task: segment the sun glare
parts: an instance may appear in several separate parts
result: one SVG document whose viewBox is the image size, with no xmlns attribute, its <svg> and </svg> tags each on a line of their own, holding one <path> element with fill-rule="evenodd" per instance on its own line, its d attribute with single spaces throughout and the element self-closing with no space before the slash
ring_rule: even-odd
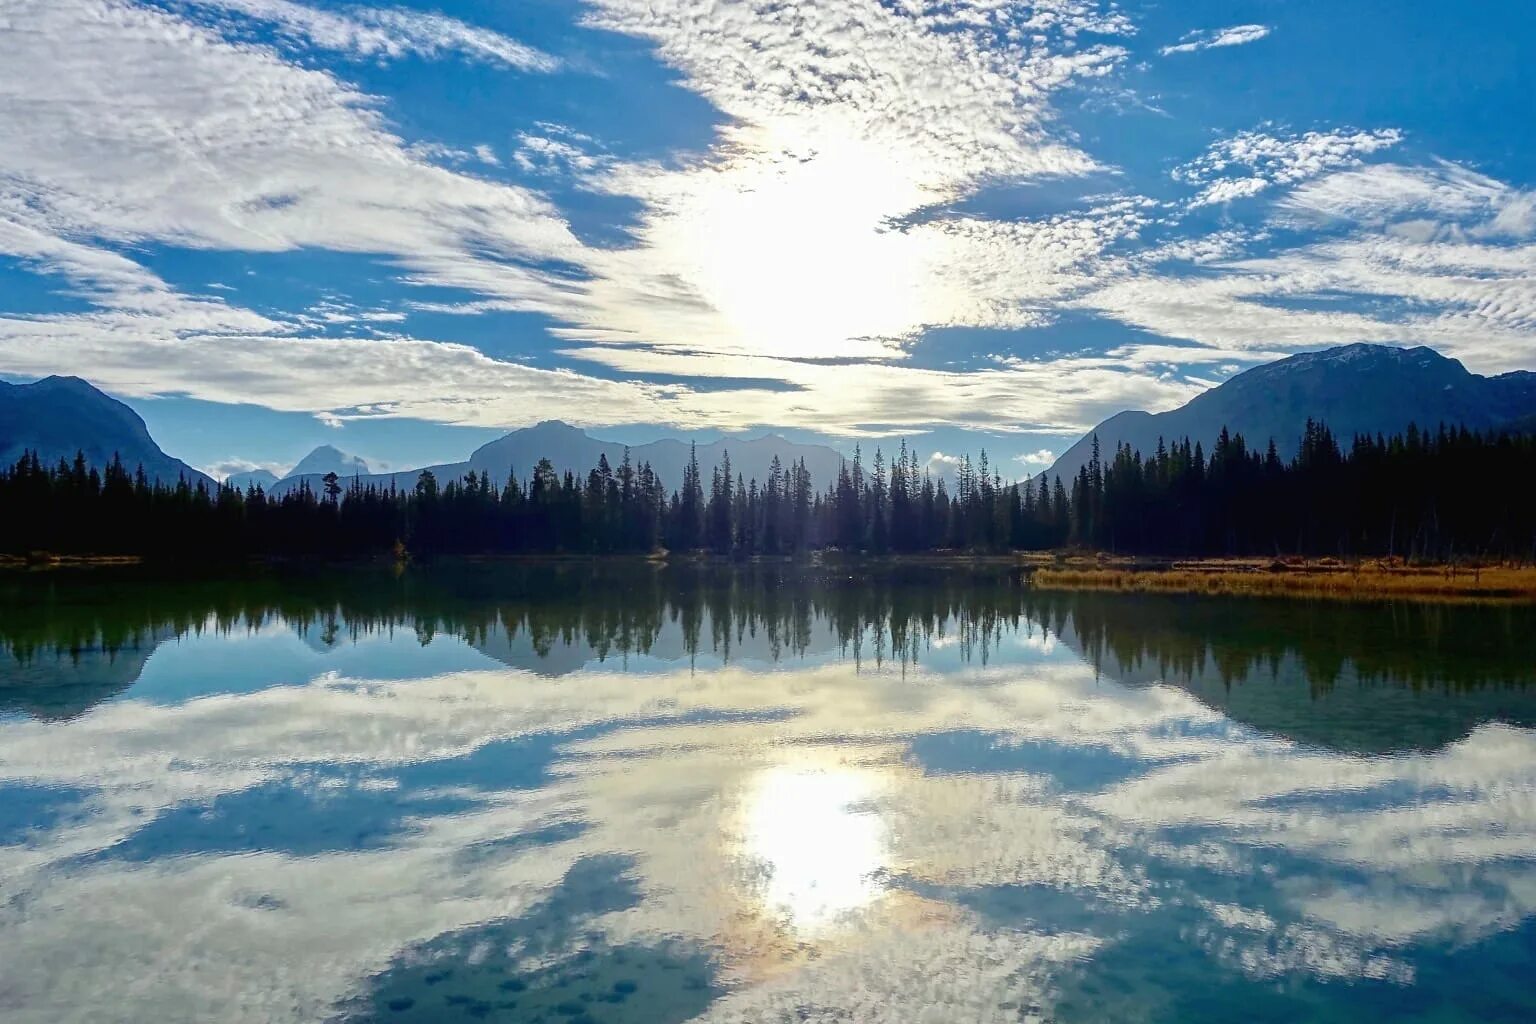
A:
<svg viewBox="0 0 1536 1024">
<path fill-rule="evenodd" d="M 745 160 L 720 170 L 711 182 L 689 198 L 657 237 L 689 267 L 687 274 L 720 317 L 733 342 L 745 351 L 792 357 L 875 357 L 892 355 L 891 340 L 905 337 L 929 319 L 927 290 L 932 287 L 931 267 L 937 258 L 929 233 L 899 230 L 886 223 L 893 211 L 913 210 L 931 201 L 904 160 L 866 144 L 844 140 L 826 148 L 802 142 L 796 148 L 783 147 L 774 159 Z"/>
<path fill-rule="evenodd" d="M 782 766 L 765 771 L 752 783 L 744 800 L 744 853 L 751 866 L 751 888 L 763 911 L 803 934 L 825 929 L 878 899 L 885 890 L 880 876 L 887 863 L 888 846 L 885 824 L 871 804 L 880 787 L 871 774 L 854 770 Z"/>
</svg>

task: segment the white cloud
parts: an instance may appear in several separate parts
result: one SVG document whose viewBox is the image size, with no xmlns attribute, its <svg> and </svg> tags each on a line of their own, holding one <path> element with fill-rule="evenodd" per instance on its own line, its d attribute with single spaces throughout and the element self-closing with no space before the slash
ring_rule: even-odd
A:
<svg viewBox="0 0 1536 1024">
<path fill-rule="evenodd" d="M 275 25 L 285 39 L 370 59 L 457 54 L 532 71 L 554 66 L 514 41 L 441 16 L 351 7 L 337 14 L 282 0 L 216 0 L 161 9 L 112 0 L 6 0 L 0 33 L 0 252 L 62 278 L 96 308 L 84 313 L 0 316 L 0 370 L 16 374 L 78 372 L 128 396 L 175 392 L 337 417 L 391 415 L 505 427 L 544 417 L 727 427 L 772 423 L 857 436 L 947 424 L 1005 430 L 1076 430 L 1124 407 L 1167 408 L 1200 387 L 1159 362 L 1238 360 L 1353 339 L 1442 343 L 1484 367 L 1516 366 L 1532 332 L 1529 253 L 1515 245 L 1536 231 L 1533 196 L 1459 168 L 1360 167 L 1362 158 L 1399 142 L 1398 131 L 1244 132 L 1175 172 L 1200 190 L 1194 206 L 1290 187 L 1275 227 L 1347 225 L 1353 235 L 1244 260 L 1259 235 L 1231 230 L 1143 246 L 1142 233 L 1167 226 L 1172 212 L 1137 196 L 1086 201 L 1075 211 L 1007 220 L 933 212 L 992 184 L 1024 185 L 1108 170 L 1056 121 L 1057 93 L 1114 75 L 1127 56 L 1108 40 L 1134 31 L 1125 17 L 1081 0 L 1057 0 L 1024 8 L 984 0 L 901 4 L 846 0 L 813 5 L 597 0 L 589 24 L 643 39 L 723 119 L 707 151 L 636 163 L 561 125 L 538 124 L 505 152 L 508 167 L 639 201 L 629 243 L 609 249 L 583 243 L 545 193 L 465 172 L 498 165 L 496 150 L 400 138 L 383 103 L 330 73 L 289 63 L 239 29 L 250 18 Z M 223 298 L 183 294 L 130 257 L 136 246 L 274 253 L 316 248 L 376 259 L 401 283 L 468 291 L 400 308 L 544 314 L 570 357 L 638 378 L 618 381 L 490 358 L 470 347 L 405 336 L 342 340 L 308 336 L 335 323 L 384 334 L 403 314 L 331 303 L 289 313 L 240 309 Z M 933 326 L 1028 328 L 1087 308 L 1195 346 L 1149 341 L 1094 359 L 1017 360 L 966 372 L 905 367 L 911 341 Z M 1394 301 L 1394 308 L 1279 307 L 1333 290 Z M 1179 45 L 1233 45 L 1263 26 L 1237 26 Z M 656 375 L 712 379 L 710 388 L 644 383 Z"/>
<path fill-rule="evenodd" d="M 1191 208 L 1252 197 L 1274 186 L 1296 183 L 1338 168 L 1360 165 L 1362 157 L 1400 143 L 1404 135 L 1394 128 L 1371 131 L 1314 131 L 1283 138 L 1263 131 L 1243 132 L 1214 144 L 1201 157 L 1174 170 L 1175 179 L 1205 187 L 1190 203 Z"/>
<path fill-rule="evenodd" d="M 216 481 L 222 481 L 233 475 L 261 470 L 265 470 L 280 478 L 286 473 L 287 468 L 285 464 L 267 461 L 255 461 L 238 457 L 231 457 L 212 463 L 196 467 Z"/>
<path fill-rule="evenodd" d="M 1210 49 L 1242 45 L 1263 39 L 1272 32 L 1272 27 L 1260 24 L 1244 24 L 1218 29 L 1193 31 L 1182 37 L 1179 43 L 1160 48 L 1159 53 L 1164 56 Z"/>
<path fill-rule="evenodd" d="M 1162 336 L 1185 339 L 1210 348 L 1211 361 L 1238 357 L 1249 363 L 1293 351 L 1359 341 L 1395 344 L 1426 344 L 1463 359 L 1474 371 L 1500 372 L 1529 366 L 1532 327 L 1536 326 L 1535 251 L 1511 255 L 1488 253 L 1486 280 L 1473 280 L 1445 263 L 1451 255 L 1427 246 L 1405 247 L 1378 241 L 1353 241 L 1302 247 L 1270 258 L 1229 262 L 1214 277 L 1138 276 L 1112 283 L 1082 298 L 1083 305 Z M 1392 316 L 1373 300 L 1387 300 L 1403 312 Z M 1497 263 L 1518 262 L 1518 268 L 1496 270 Z M 1134 348 L 1115 353 L 1129 359 Z M 1355 300 L 1341 308 L 1340 298 Z"/>
<path fill-rule="evenodd" d="M 1036 468 L 1043 468 L 1052 464 L 1056 459 L 1056 454 L 1049 449 L 1040 449 L 1033 452 L 1028 452 L 1015 456 L 1015 460 L 1027 467 Z"/>
<path fill-rule="evenodd" d="M 548 201 L 530 191 L 458 174 L 426 163 L 387 129 L 374 101 L 328 74 L 283 63 L 268 49 L 232 43 L 164 12 L 102 0 L 12 0 L 9 7 L 16 28 L 0 33 L 0 130 L 10 142 L 4 157 L 5 192 L 20 199 L 25 223 L 60 237 L 90 236 L 109 242 L 153 241 L 182 247 L 277 252 L 303 247 L 396 256 L 403 261 L 494 261 L 504 293 L 552 306 L 558 290 L 530 262 L 579 256 L 582 249 Z"/>
<path fill-rule="evenodd" d="M 339 52 L 355 58 L 396 59 L 406 56 L 434 58 L 451 53 L 524 71 L 551 72 L 562 66 L 558 59 L 504 35 L 444 15 L 399 8 L 352 6 L 339 12 L 323 10 L 287 0 L 179 0 L 178 8 L 229 13 L 275 25 L 280 36 L 312 47 Z"/>
<path fill-rule="evenodd" d="M 940 451 L 934 451 L 926 461 L 926 465 L 932 470 L 936 470 L 943 474 L 951 472 L 961 464 L 963 457 L 956 455 L 950 455 Z"/>
<path fill-rule="evenodd" d="M 570 137 L 549 127 L 544 134 L 524 132 L 518 134 L 518 145 L 513 154 L 513 160 L 518 167 L 529 173 L 583 176 L 612 162 L 610 158 L 588 152 L 581 143 L 592 141 L 582 136 Z"/>
<path fill-rule="evenodd" d="M 234 42 L 164 11 L 107 0 L 13 0 L 17 30 L 0 36 L 0 132 L 9 140 L 4 169 L 17 229 L 45 239 L 89 238 L 92 265 L 67 268 L 83 293 L 98 288 L 85 273 L 142 274 L 112 247 L 146 242 L 196 248 L 275 252 L 308 247 L 391 257 L 408 283 L 467 289 L 482 296 L 459 311 L 537 311 L 567 324 L 566 338 L 760 354 L 901 358 L 905 341 L 930 324 L 1026 325 L 1043 321 L 1042 306 L 1078 284 L 1104 246 L 1138 229 L 1141 215 L 1125 210 L 1010 224 L 964 219 L 894 226 L 896 220 L 999 177 L 1020 180 L 1088 171 L 1097 164 L 1052 131 L 1052 91 L 1114 68 L 1122 51 L 1076 43 L 1080 33 L 1128 31 L 1126 23 L 1071 0 L 1020 13 L 983 5 L 911 11 L 863 0 L 793 10 L 791 17 L 698 4 L 601 4 L 593 23 L 650 38 L 693 88 L 733 118 L 711 155 L 672 168 L 595 159 L 593 141 L 549 124 L 523 138 L 515 159 L 589 173 L 589 186 L 640 198 L 645 208 L 633 247 L 603 251 L 583 245 L 541 194 L 433 165 L 472 157 L 427 141 L 409 145 L 389 131 L 375 101 L 326 73 L 283 63 L 271 49 Z M 391 366 L 406 350 L 452 367 L 465 357 L 457 347 L 393 338 L 386 348 L 342 347 L 300 337 L 307 326 L 353 312 L 259 316 L 153 284 L 160 318 L 136 319 L 131 334 L 111 291 L 99 291 L 100 315 L 7 320 L 0 346 L 16 374 L 68 360 L 128 394 L 181 389 L 205 398 L 231 395 L 230 380 L 275 408 L 341 409 L 367 403 L 455 422 L 491 420 L 525 404 L 509 392 L 453 391 L 402 373 L 392 385 L 362 369 L 369 386 L 301 381 L 273 358 Z M 273 20 L 326 44 L 387 54 L 427 38 L 392 15 L 349 13 L 347 26 L 300 5 L 241 0 L 222 9 Z M 628 396 L 601 406 L 614 423 L 662 389 L 587 380 L 583 390 Z M 730 416 L 701 397 L 690 410 L 653 409 L 663 418 L 697 422 Z M 174 369 L 218 346 L 228 360 L 202 378 Z M 486 359 L 492 380 L 537 380 L 538 373 Z M 380 41 L 352 23 L 395 28 L 403 42 Z M 586 278 L 541 269 L 552 264 L 585 269 Z M 324 390 L 353 397 L 315 406 Z"/>
<path fill-rule="evenodd" d="M 1445 241 L 1466 238 L 1526 240 L 1536 235 L 1536 191 L 1523 191 L 1461 165 L 1443 161 L 1429 166 L 1379 165 L 1333 174 L 1300 187 L 1279 203 L 1280 211 L 1302 222 L 1345 221 L 1376 229 L 1403 223 L 1428 223 L 1430 233 Z"/>
<path fill-rule="evenodd" d="M 457 424 L 516 427 L 555 417 L 584 425 L 629 422 L 705 422 L 696 411 L 673 413 L 668 400 L 684 392 L 676 387 L 601 380 L 566 370 L 545 370 L 494 359 L 469 346 L 411 339 L 368 340 L 201 333 L 195 310 L 175 322 L 187 329 L 172 332 L 164 321 L 149 326 L 130 316 L 109 314 L 0 320 L 0 363 L 19 375 L 78 374 L 117 394 L 132 397 L 182 393 L 217 402 L 246 403 L 256 400 L 276 410 L 319 413 L 323 423 L 364 405 L 372 409 L 362 415 L 411 417 Z"/>
<path fill-rule="evenodd" d="M 1095 255 L 1109 232 L 1085 219 L 1081 225 L 960 221 L 907 224 L 904 218 L 990 183 L 1082 174 L 1099 165 L 1053 127 L 1052 93 L 1071 84 L 1105 75 L 1125 57 L 1118 47 L 1077 43 L 1085 32 L 1126 32 L 1124 21 L 1069 0 L 1027 10 L 980 3 L 893 6 L 865 0 L 799 5 L 601 0 L 591 24 L 653 40 L 660 57 L 729 118 L 710 154 L 680 165 L 615 163 L 592 175 L 588 186 L 642 201 L 633 250 L 595 255 L 589 266 L 597 272 L 584 338 L 615 342 L 625 340 L 769 355 L 900 357 L 903 343 L 931 324 L 1038 323 L 1028 306 L 1068 288 L 1077 261 Z M 645 300 L 658 291 L 677 298 L 668 306 Z"/>
<path fill-rule="evenodd" d="M 943 424 L 996 431 L 1068 433 L 1083 430 L 1123 408 L 1168 409 L 1183 403 L 1203 389 L 1179 380 L 1145 374 L 1114 358 L 1066 358 L 1040 361 L 1012 360 L 1001 366 L 969 371 L 931 370 L 891 363 L 833 364 L 730 355 L 696 356 L 624 346 L 566 349 L 566 355 L 637 374 L 695 375 L 705 371 L 717 377 L 785 381 L 793 390 L 732 390 L 695 392 L 674 402 L 680 415 L 686 411 L 710 423 L 734 417 L 744 422 L 777 424 L 852 436 L 909 434 Z"/>
</svg>

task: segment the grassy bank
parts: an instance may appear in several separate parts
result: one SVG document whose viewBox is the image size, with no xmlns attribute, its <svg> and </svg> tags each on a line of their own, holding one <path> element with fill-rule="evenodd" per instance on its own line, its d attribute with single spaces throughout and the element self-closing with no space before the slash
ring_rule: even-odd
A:
<svg viewBox="0 0 1536 1024">
<path fill-rule="evenodd" d="M 1399 561 L 1281 560 L 1216 559 L 1160 562 L 1091 558 L 1028 559 L 1031 583 L 1042 588 L 1307 597 L 1536 601 L 1536 566 L 1406 565 Z"/>
</svg>

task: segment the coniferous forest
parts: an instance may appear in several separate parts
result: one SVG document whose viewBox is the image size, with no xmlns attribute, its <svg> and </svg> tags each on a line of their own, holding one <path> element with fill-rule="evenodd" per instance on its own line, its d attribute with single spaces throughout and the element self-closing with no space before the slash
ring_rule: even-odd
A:
<svg viewBox="0 0 1536 1024">
<path fill-rule="evenodd" d="M 985 457 L 962 460 L 952 486 L 928 473 L 904 441 L 895 457 L 855 455 L 828 486 L 818 489 L 803 464 L 773 465 L 767 480 L 744 480 L 725 458 L 706 480 L 694 457 L 675 490 L 644 465 L 598 463 L 583 479 L 541 461 L 528 476 L 495 481 L 487 473 L 441 482 L 425 471 L 412 489 L 383 488 L 328 476 L 318 492 L 304 485 L 275 497 L 260 490 L 153 482 L 119 462 L 93 467 L 82 456 L 50 466 L 30 454 L 0 473 L 1 552 L 198 558 L 297 557 L 346 558 L 401 554 L 708 552 L 725 556 L 788 555 L 822 548 L 876 553 L 1079 549 L 1164 556 L 1320 555 L 1441 561 L 1465 557 L 1536 560 L 1536 438 L 1446 428 L 1340 441 L 1322 424 L 1309 423 L 1294 458 L 1282 460 L 1272 440 L 1263 451 L 1224 431 L 1209 452 L 1185 439 L 1158 445 L 1154 452 L 1098 452 L 1073 480 L 1006 482 Z"/>
</svg>

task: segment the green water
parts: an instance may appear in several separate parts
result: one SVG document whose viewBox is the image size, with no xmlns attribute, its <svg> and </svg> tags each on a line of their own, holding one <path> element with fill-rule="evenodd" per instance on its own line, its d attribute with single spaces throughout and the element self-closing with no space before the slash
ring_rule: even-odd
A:
<svg viewBox="0 0 1536 1024">
<path fill-rule="evenodd" d="M 11 1021 L 455 1021 L 652 1024 L 692 1021 L 1528 1021 L 1536 1015 L 1536 608 L 1320 603 L 1033 591 L 1002 571 L 948 568 L 818 569 L 486 564 L 384 573 L 336 570 L 175 581 L 126 571 L 0 577 L 0 1020 Z"/>
</svg>

